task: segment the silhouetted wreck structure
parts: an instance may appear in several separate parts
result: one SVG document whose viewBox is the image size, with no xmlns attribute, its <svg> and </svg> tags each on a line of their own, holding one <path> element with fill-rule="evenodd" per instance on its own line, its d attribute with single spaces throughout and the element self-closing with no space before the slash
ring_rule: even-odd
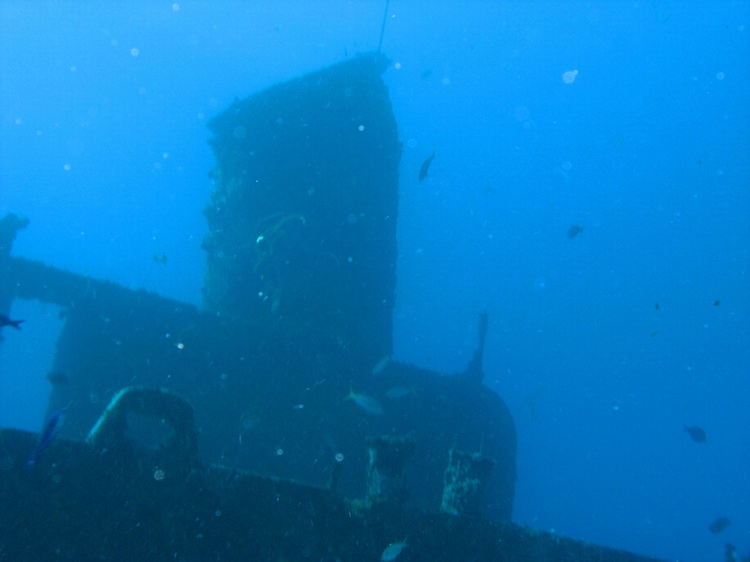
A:
<svg viewBox="0 0 750 562">
<path fill-rule="evenodd" d="M 563 554 L 582 560 L 646 560 L 638 557 L 522 529 L 510 524 L 514 496 L 516 436 L 513 420 L 501 398 L 481 384 L 486 315 L 480 318 L 479 349 L 464 373 L 452 377 L 390 360 L 395 283 L 398 170 L 401 147 L 382 74 L 388 61 L 380 53 L 363 55 L 276 86 L 234 103 L 210 123 L 216 162 L 211 200 L 205 211 L 210 231 L 204 242 L 208 263 L 202 309 L 143 291 L 135 291 L 10 255 L 13 238 L 27 223 L 11 215 L 0 221 L 0 312 L 16 298 L 56 303 L 66 315 L 51 372 L 64 374 L 51 390 L 49 412 L 65 407 L 66 424 L 32 471 L 23 466 L 36 437 L 21 431 L 0 430 L 0 495 L 6 503 L 0 511 L 0 557 L 42 559 L 54 551 L 76 559 L 223 560 L 289 559 L 342 560 L 377 559 L 387 544 L 408 538 L 399 560 L 539 560 Z"/>
</svg>

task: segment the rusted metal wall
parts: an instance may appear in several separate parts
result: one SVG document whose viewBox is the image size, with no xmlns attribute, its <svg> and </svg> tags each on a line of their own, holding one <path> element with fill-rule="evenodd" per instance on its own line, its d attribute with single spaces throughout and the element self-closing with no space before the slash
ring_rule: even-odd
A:
<svg viewBox="0 0 750 562">
<path fill-rule="evenodd" d="M 213 190 L 210 203 L 204 211 L 211 231 L 203 243 L 209 261 L 204 293 L 206 308 L 222 315 L 264 321 L 263 327 L 272 325 L 291 341 L 309 345 L 319 353 L 333 353 L 347 358 L 340 375 L 356 380 L 366 374 L 377 361 L 391 352 L 392 320 L 395 286 L 398 171 L 401 148 L 387 90 L 380 76 L 388 61 L 382 54 L 369 53 L 283 83 L 236 102 L 209 123 L 216 163 L 212 172 Z"/>
<path fill-rule="evenodd" d="M 513 525 L 445 514 L 430 514 L 387 503 L 368 508 L 326 490 L 232 471 L 218 467 L 170 467 L 167 460 L 136 450 L 104 450 L 81 443 L 55 441 L 32 469 L 23 465 L 37 438 L 33 434 L 0 429 L 0 559 L 8 561 L 48 560 L 173 561 L 228 561 L 304 560 L 354 562 L 379 559 L 389 544 L 405 541 L 397 561 L 476 561 L 543 562 L 554 560 L 574 560 L 580 562 L 649 562 L 653 559 L 580 542 Z"/>
<path fill-rule="evenodd" d="M 481 384 L 481 377 L 451 377 L 390 361 L 375 375 L 372 368 L 390 353 L 396 253 L 397 174 L 400 151 L 395 121 L 381 76 L 386 60 L 378 54 L 365 55 L 279 85 L 232 105 L 212 122 L 217 159 L 213 197 L 206 210 L 210 231 L 205 243 L 208 262 L 204 310 L 143 291 L 136 291 L 6 255 L 1 265 L 11 296 L 57 303 L 66 315 L 50 379 L 54 383 L 48 411 L 66 408 L 62 437 L 81 441 L 109 400 L 126 385 L 166 388 L 184 397 L 194 407 L 200 455 L 205 463 L 218 463 L 320 486 L 328 482 L 336 466 L 340 491 L 349 497 L 365 497 L 368 436 L 411 436 L 416 450 L 404 473 L 409 504 L 437 511 L 442 500 L 443 474 L 453 448 L 470 454 L 480 452 L 494 464 L 482 511 L 495 520 L 510 520 L 514 498 L 516 438 L 514 422 L 502 399 Z M 361 397 L 367 396 L 378 407 L 362 408 Z"/>
</svg>

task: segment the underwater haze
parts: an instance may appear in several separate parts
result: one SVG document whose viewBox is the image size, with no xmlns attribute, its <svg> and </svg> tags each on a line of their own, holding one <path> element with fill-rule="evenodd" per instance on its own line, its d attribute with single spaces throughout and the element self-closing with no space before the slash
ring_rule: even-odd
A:
<svg viewBox="0 0 750 562">
<path fill-rule="evenodd" d="M 723 560 L 725 542 L 747 557 L 750 549 L 750 2 L 689 0 L 480 2 L 391 0 L 386 16 L 381 50 L 392 60 L 385 74 L 403 147 L 400 169 L 394 359 L 449 374 L 462 371 L 474 354 L 480 311 L 489 312 L 484 382 L 508 403 L 518 429 L 518 470 L 514 522 L 564 535 L 660 558 L 690 562 Z M 210 199 L 213 159 L 206 123 L 230 103 L 279 82 L 378 47 L 386 2 L 355 1 L 297 2 L 57 2 L 1 0 L 0 5 L 0 217 L 12 212 L 31 219 L 14 244 L 13 255 L 200 305 L 206 264 L 201 242 L 208 231 L 202 211 Z M 0 426 L 40 430 L 50 388 L 47 375 L 61 323 L 56 308 L 17 299 L 10 317 L 25 319 L 22 330 L 3 329 L 0 350 Z M 422 181 L 419 167 L 434 151 L 435 157 Z M 731 521 L 727 529 L 708 528 L 722 516 Z"/>
</svg>

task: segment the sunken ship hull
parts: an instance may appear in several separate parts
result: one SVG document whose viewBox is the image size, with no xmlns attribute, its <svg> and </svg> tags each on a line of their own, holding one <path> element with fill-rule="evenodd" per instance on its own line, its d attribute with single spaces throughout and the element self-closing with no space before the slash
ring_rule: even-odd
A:
<svg viewBox="0 0 750 562">
<path fill-rule="evenodd" d="M 575 552 L 580 560 L 643 560 L 633 556 L 525 530 L 510 524 L 514 500 L 516 436 L 512 415 L 500 397 L 481 384 L 485 317 L 476 354 L 464 373 L 448 376 L 390 360 L 397 256 L 398 169 L 401 146 L 382 74 L 387 60 L 377 53 L 367 54 L 278 85 L 233 104 L 210 123 L 216 162 L 211 199 L 204 212 L 210 229 L 204 243 L 208 263 L 202 309 L 143 291 L 135 291 L 10 255 L 13 238 L 26 222 L 9 215 L 0 224 L 0 311 L 18 297 L 57 304 L 66 315 L 51 372 L 65 374 L 54 378 L 48 412 L 66 409 L 59 437 L 29 467 L 26 457 L 34 447 L 33 435 L 0 430 L 1 554 L 10 560 L 52 557 L 167 560 L 376 559 L 389 544 L 405 540 L 398 560 L 541 560 Z"/>
</svg>

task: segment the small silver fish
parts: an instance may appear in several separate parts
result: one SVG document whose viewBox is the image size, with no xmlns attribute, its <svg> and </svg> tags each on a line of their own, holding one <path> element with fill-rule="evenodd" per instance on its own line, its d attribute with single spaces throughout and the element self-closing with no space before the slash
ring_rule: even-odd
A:
<svg viewBox="0 0 750 562">
<path fill-rule="evenodd" d="M 35 466 L 40 455 L 50 444 L 56 435 L 63 419 L 65 409 L 62 408 L 53 412 L 46 421 L 42 432 L 36 445 L 30 454 L 25 464 L 30 468 Z"/>
<path fill-rule="evenodd" d="M 381 403 L 376 399 L 367 395 L 356 393 L 351 389 L 349 394 L 344 399 L 350 399 L 358 406 L 370 414 L 377 415 L 382 415 L 384 414 Z"/>
<path fill-rule="evenodd" d="M 388 365 L 390 361 L 390 355 L 386 355 L 375 364 L 372 369 L 372 375 L 376 376 L 383 372 Z"/>
<path fill-rule="evenodd" d="M 401 399 L 411 395 L 416 395 L 416 389 L 414 386 L 410 387 L 402 386 L 394 386 L 389 389 L 385 394 L 386 397 L 390 399 L 395 400 Z"/>
<path fill-rule="evenodd" d="M 404 540 L 400 542 L 392 543 L 387 546 L 383 552 L 381 556 L 381 562 L 386 561 L 391 561 L 396 560 L 399 556 L 402 550 L 408 546 Z"/>
</svg>

